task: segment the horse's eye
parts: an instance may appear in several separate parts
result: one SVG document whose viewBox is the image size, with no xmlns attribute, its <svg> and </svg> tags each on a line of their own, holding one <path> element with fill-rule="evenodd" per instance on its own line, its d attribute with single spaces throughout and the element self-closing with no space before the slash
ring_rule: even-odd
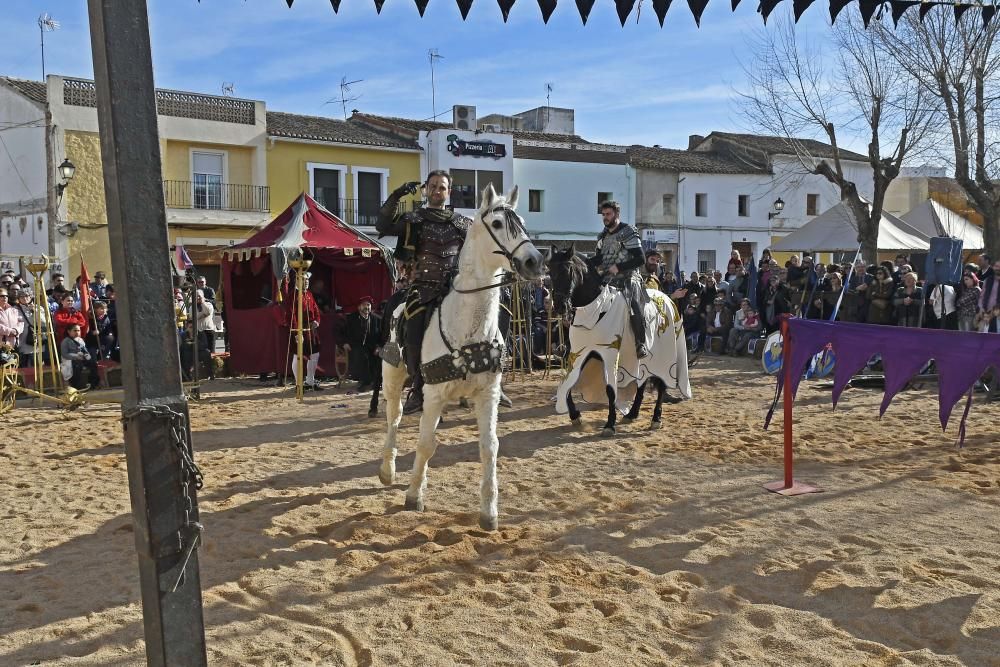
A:
<svg viewBox="0 0 1000 667">
<path fill-rule="evenodd" d="M 492 222 L 492 227 L 497 230 L 500 230 L 503 224 L 501 220 L 497 219 Z"/>
</svg>

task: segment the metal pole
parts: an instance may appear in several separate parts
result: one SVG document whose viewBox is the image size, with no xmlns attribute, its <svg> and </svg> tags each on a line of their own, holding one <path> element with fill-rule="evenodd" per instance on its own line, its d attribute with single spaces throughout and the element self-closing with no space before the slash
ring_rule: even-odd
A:
<svg viewBox="0 0 1000 667">
<path fill-rule="evenodd" d="M 783 399 L 784 425 L 784 489 L 790 489 L 794 486 L 793 475 L 793 407 L 792 384 L 792 366 L 791 362 L 792 342 L 789 332 L 788 318 L 783 318 L 780 325 L 782 336 L 782 353 L 784 377 L 784 394 Z"/>
<path fill-rule="evenodd" d="M 183 393 L 171 295 L 172 273 L 166 250 L 168 245 L 146 0 L 88 0 L 112 264 L 120 297 L 118 301 L 124 392 L 125 446 L 141 588 L 147 664 L 155 666 L 178 665 L 198 667 L 207 663 L 197 546 L 201 542 L 196 490 L 200 485 L 200 474 L 193 462 L 187 404 Z"/>
<path fill-rule="evenodd" d="M 297 368 L 296 383 L 296 396 L 297 400 L 302 401 L 304 397 L 304 379 L 305 366 L 303 356 L 304 349 L 303 302 L 304 269 L 300 267 L 296 271 L 296 308 L 297 318 L 296 322 L 297 354 L 296 364 Z"/>
<path fill-rule="evenodd" d="M 197 287 L 197 275 L 195 269 L 191 269 L 186 272 L 189 283 L 189 287 L 188 291 L 190 298 L 190 316 L 192 324 L 193 340 L 193 348 L 192 352 L 193 356 L 193 376 L 192 374 L 193 387 L 190 393 L 196 398 L 200 398 L 199 386 L 200 366 L 199 352 L 200 340 L 200 334 L 198 320 Z"/>
</svg>

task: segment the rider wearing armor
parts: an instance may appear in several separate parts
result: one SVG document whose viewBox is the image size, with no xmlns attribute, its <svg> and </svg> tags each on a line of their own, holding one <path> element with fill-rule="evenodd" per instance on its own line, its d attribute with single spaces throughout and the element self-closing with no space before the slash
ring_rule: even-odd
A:
<svg viewBox="0 0 1000 667">
<path fill-rule="evenodd" d="M 405 349 L 407 367 L 412 383 L 410 392 L 403 410 L 406 415 L 422 410 L 423 397 L 422 393 L 423 381 L 420 370 L 422 341 L 431 314 L 450 288 L 452 279 L 458 270 L 458 258 L 471 220 L 444 207 L 451 193 L 451 177 L 446 171 L 439 170 L 430 172 L 424 186 L 427 203 L 418 210 L 404 213 L 397 211 L 399 200 L 406 194 L 415 194 L 420 183 L 410 182 L 398 188 L 391 194 L 379 211 L 376 228 L 380 236 L 393 235 L 398 236 L 397 257 L 401 260 L 414 262 L 412 284 L 409 289 L 403 314 L 404 328 L 403 344 Z"/>
<path fill-rule="evenodd" d="M 639 236 L 635 229 L 620 220 L 621 205 L 615 201 L 605 201 L 600 205 L 604 229 L 599 235 L 597 241 L 597 252 L 589 261 L 594 268 L 605 277 L 609 284 L 620 289 L 630 305 L 630 324 L 634 333 L 637 357 L 642 358 L 647 356 L 645 319 L 643 311 L 647 296 L 641 273 L 638 269 L 644 265 L 644 257 Z"/>
</svg>

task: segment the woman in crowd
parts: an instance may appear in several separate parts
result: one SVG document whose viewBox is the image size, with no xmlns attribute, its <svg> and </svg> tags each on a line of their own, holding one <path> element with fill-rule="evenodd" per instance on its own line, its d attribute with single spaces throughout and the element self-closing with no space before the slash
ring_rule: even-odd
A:
<svg viewBox="0 0 1000 667">
<path fill-rule="evenodd" d="M 70 293 L 63 293 L 60 299 L 60 307 L 53 313 L 53 321 L 55 325 L 56 344 L 60 345 L 67 335 L 68 328 L 74 324 L 80 327 L 81 335 L 85 336 L 89 329 L 89 324 L 83 314 L 74 307 L 74 296 Z"/>
<path fill-rule="evenodd" d="M 871 324 L 889 325 L 894 323 L 893 317 L 894 313 L 893 300 L 895 292 L 895 287 L 890 270 L 885 267 L 884 263 L 876 269 L 875 278 L 869 288 L 869 305 L 867 315 L 867 322 Z"/>
<path fill-rule="evenodd" d="M 768 334 L 778 329 L 780 325 L 780 316 L 791 312 L 787 287 L 781 281 L 780 275 L 776 269 L 771 272 L 768 286 L 765 295 L 765 330 Z"/>
<path fill-rule="evenodd" d="M 203 338 L 203 345 L 213 353 L 215 350 L 216 326 L 214 320 L 215 311 L 211 302 L 206 299 L 203 290 L 196 290 L 197 320 L 198 331 L 201 338 Z"/>
<path fill-rule="evenodd" d="M 973 272 L 966 270 L 956 300 L 956 308 L 958 316 L 958 330 L 963 331 L 976 331 L 975 321 L 981 290 L 978 276 Z"/>
<path fill-rule="evenodd" d="M 897 326 L 917 328 L 922 327 L 923 289 L 917 285 L 917 273 L 910 271 L 902 275 L 902 285 L 897 289 L 894 300 L 894 305 L 896 310 Z"/>
</svg>

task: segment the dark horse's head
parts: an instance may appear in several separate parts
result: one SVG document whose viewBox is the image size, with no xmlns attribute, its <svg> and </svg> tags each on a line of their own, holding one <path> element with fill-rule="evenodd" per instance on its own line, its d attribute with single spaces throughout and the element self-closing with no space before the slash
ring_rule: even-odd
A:
<svg viewBox="0 0 1000 667">
<path fill-rule="evenodd" d="M 552 285 L 552 294 L 554 309 L 558 314 L 563 315 L 572 307 L 585 304 L 579 302 L 574 298 L 586 281 L 589 267 L 582 257 L 577 254 L 573 244 L 562 250 L 552 246 L 548 264 Z"/>
</svg>

